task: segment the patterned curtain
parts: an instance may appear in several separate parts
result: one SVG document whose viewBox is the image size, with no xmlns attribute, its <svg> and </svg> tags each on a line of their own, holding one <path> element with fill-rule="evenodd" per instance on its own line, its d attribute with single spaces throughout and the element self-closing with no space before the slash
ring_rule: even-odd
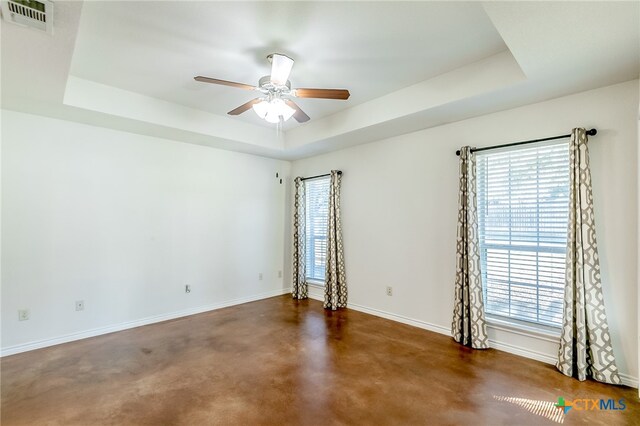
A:
<svg viewBox="0 0 640 426">
<path fill-rule="evenodd" d="M 305 255 L 306 257 L 305 244 L 306 239 L 305 232 L 306 229 L 305 224 L 306 214 L 305 210 L 306 206 L 305 185 L 301 177 L 296 177 L 294 183 L 296 188 L 294 203 L 294 238 L 293 261 L 293 274 L 292 297 L 295 299 L 306 299 L 308 296 L 308 287 L 306 283 L 306 278 Z"/>
<path fill-rule="evenodd" d="M 341 222 L 340 203 L 341 172 L 332 170 L 330 174 L 330 186 L 329 199 L 327 247 L 324 307 L 334 310 L 347 306 L 347 285 L 345 275 L 345 271 L 343 247 Z"/>
<path fill-rule="evenodd" d="M 476 174 L 475 155 L 471 151 L 470 147 L 466 146 L 460 149 L 460 169 L 457 244 L 457 256 L 454 305 L 452 327 L 452 335 L 455 341 L 475 349 L 483 349 L 489 347 L 485 321 L 479 250 L 476 193 Z"/>
<path fill-rule="evenodd" d="M 563 322 L 557 367 L 564 375 L 577 377 L 580 381 L 590 377 L 598 381 L 614 384 L 621 384 L 613 351 L 606 315 L 602 290 L 595 228 L 591 178 L 586 133 L 584 128 L 573 129 L 570 144 L 570 191 L 569 220 L 566 259 L 566 275 Z"/>
</svg>

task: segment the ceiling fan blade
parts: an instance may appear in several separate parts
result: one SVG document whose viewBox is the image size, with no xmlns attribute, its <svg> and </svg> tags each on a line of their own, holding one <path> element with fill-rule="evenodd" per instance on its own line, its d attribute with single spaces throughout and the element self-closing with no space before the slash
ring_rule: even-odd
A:
<svg viewBox="0 0 640 426">
<path fill-rule="evenodd" d="M 238 115 L 243 113 L 250 109 L 253 105 L 258 103 L 262 101 L 264 99 L 260 98 L 256 98 L 252 100 L 251 100 L 240 106 L 232 110 L 227 113 L 229 115 Z"/>
<path fill-rule="evenodd" d="M 351 95 L 348 90 L 344 89 L 296 89 L 291 91 L 293 95 L 299 98 L 309 98 L 332 99 L 336 99 L 346 101 Z"/>
<path fill-rule="evenodd" d="M 253 86 L 241 83 L 234 82 L 223 80 L 206 77 L 201 76 L 195 76 L 194 80 L 201 82 L 216 84 L 234 87 L 243 89 L 248 90 L 256 90 L 257 88 Z"/>
<path fill-rule="evenodd" d="M 287 82 L 293 66 L 294 60 L 285 55 L 279 54 L 272 54 L 267 57 L 270 58 L 272 65 L 270 80 L 273 84 L 284 86 Z"/>
<path fill-rule="evenodd" d="M 300 123 L 302 123 L 310 120 L 310 117 L 294 102 L 288 99 L 283 100 L 285 101 L 286 105 L 287 105 L 295 110 L 295 112 L 292 116 Z"/>
</svg>

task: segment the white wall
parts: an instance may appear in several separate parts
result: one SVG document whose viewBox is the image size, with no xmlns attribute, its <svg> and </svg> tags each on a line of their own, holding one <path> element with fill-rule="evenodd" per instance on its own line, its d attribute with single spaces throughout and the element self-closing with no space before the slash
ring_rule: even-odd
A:
<svg viewBox="0 0 640 426">
<path fill-rule="evenodd" d="M 463 121 L 293 162 L 292 176 L 309 176 L 337 169 L 344 171 L 342 196 L 343 226 L 349 298 L 352 307 L 445 333 L 450 331 L 454 282 L 458 179 L 458 160 L 454 151 L 464 145 L 483 146 L 569 133 L 572 127 L 596 127 L 599 134 L 591 139 L 590 146 L 597 228 L 605 299 L 617 362 L 626 382 L 637 385 L 638 370 L 637 271 L 637 134 L 638 80 Z M 491 327 L 492 346 L 549 362 L 556 358 L 557 338 L 514 333 L 501 327 Z M 384 288 L 393 285 L 393 297 L 386 296 Z M 310 294 L 319 294 L 315 288 Z"/>
<path fill-rule="evenodd" d="M 2 350 L 4 354 L 281 293 L 290 287 L 290 176 L 319 174 L 334 168 L 344 170 L 342 203 L 347 272 L 352 307 L 444 333 L 449 331 L 453 291 L 458 172 L 455 150 L 465 144 L 481 146 L 564 133 L 577 125 L 600 130 L 590 143 L 597 226 L 605 296 L 618 364 L 627 383 L 637 382 L 638 339 L 638 249 L 637 144 L 638 80 L 388 139 L 294 162 L 292 168 L 285 162 L 2 110 Z M 555 338 L 514 333 L 498 326 L 489 329 L 494 347 L 552 362 L 556 348 Z M 31 319 L 17 322 L 17 309 L 30 308 Z M 74 310 L 74 301 L 85 300 L 86 308 L 81 313 Z M 393 285 L 394 297 L 385 296 L 385 286 Z M 185 283 L 194 287 L 191 294 L 184 294 Z M 286 177 L 280 186 L 274 172 Z M 284 280 L 277 277 L 278 270 L 284 270 Z"/>
<path fill-rule="evenodd" d="M 286 186 L 275 179 L 275 172 L 288 175 L 290 163 L 9 111 L 2 111 L 2 349 L 5 354 L 244 301 L 280 294 L 288 286 L 277 274 L 283 267 Z M 18 309 L 30 309 L 29 321 L 18 321 Z M 75 300 L 85 300 L 85 311 L 75 312 Z M 190 295 L 184 292 L 185 283 L 193 286 Z"/>
</svg>

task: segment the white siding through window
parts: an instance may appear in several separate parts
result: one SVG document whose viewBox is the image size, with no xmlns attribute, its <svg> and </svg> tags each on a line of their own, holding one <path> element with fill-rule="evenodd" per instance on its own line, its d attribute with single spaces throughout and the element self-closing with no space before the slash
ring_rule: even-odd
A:
<svg viewBox="0 0 640 426">
<path fill-rule="evenodd" d="M 569 171 L 568 143 L 554 144 L 492 152 L 478 152 L 477 160 L 478 218 L 481 262 L 485 307 L 487 313 L 524 321 L 559 327 L 562 323 L 566 241 L 567 236 Z"/>
<path fill-rule="evenodd" d="M 307 279 L 324 282 L 325 278 L 325 265 L 327 249 L 328 215 L 328 203 L 330 178 L 327 177 L 305 180 L 306 190 L 306 271 Z"/>
</svg>

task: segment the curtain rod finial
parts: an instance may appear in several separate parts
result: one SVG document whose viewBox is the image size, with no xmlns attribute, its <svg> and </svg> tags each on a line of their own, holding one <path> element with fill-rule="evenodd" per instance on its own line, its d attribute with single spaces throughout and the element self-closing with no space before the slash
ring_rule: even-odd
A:
<svg viewBox="0 0 640 426">
<path fill-rule="evenodd" d="M 597 134 L 597 129 L 593 128 L 591 129 L 586 131 L 586 134 L 590 136 L 593 136 Z"/>
</svg>

